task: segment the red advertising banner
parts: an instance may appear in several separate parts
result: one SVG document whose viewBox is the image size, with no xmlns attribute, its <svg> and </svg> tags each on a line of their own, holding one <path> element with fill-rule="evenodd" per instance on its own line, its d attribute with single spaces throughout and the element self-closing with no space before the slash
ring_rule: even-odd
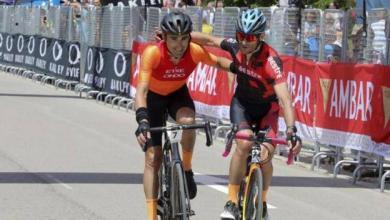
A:
<svg viewBox="0 0 390 220">
<path fill-rule="evenodd" d="M 315 139 L 314 123 L 315 109 L 316 78 L 314 75 L 314 70 L 316 65 L 314 62 L 290 56 L 282 56 L 283 64 L 283 70 L 287 75 L 287 82 L 288 86 L 295 110 L 296 119 L 296 123 L 299 133 L 302 138 L 311 140 Z M 285 126 L 283 120 L 279 120 L 280 130 L 285 130 Z"/>
<path fill-rule="evenodd" d="M 384 156 L 390 157 L 390 76 L 390 66 L 381 66 L 381 75 L 376 79 L 376 83 L 377 89 L 374 94 L 374 101 L 371 128 L 371 137 L 374 142 L 376 142 L 374 152 L 379 153 Z"/>
<path fill-rule="evenodd" d="M 234 89 L 234 83 L 235 79 L 234 75 L 225 71 L 200 63 L 188 79 L 187 84 L 191 95 L 195 103 L 197 113 L 200 114 L 210 116 L 216 118 L 228 120 L 230 116 L 229 115 L 230 103 Z M 208 47 L 207 50 L 217 56 L 222 57 L 230 58 L 230 55 L 226 52 L 217 48 Z"/>
<path fill-rule="evenodd" d="M 388 77 L 390 72 L 388 67 L 378 65 L 350 64 L 330 64 L 320 63 L 316 65 L 315 74 L 318 81 L 316 101 L 316 132 L 318 140 L 323 143 L 347 147 L 368 152 L 373 152 L 382 155 L 390 156 L 390 127 L 389 123 L 390 77 Z"/>
</svg>

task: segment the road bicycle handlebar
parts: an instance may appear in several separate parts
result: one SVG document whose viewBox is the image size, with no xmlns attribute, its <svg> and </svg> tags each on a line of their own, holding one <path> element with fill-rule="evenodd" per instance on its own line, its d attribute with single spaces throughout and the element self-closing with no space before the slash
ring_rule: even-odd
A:
<svg viewBox="0 0 390 220">
<path fill-rule="evenodd" d="M 280 144 L 284 145 L 288 145 L 288 143 L 285 139 L 268 137 L 266 136 L 269 130 L 270 129 L 262 130 L 258 131 L 256 135 L 249 135 L 237 133 L 238 132 L 238 128 L 237 126 L 233 126 L 230 134 L 229 134 L 227 143 L 225 147 L 225 150 L 222 156 L 227 157 L 230 153 L 232 147 L 233 139 L 238 139 L 250 141 L 260 144 L 264 143 L 265 142 L 272 143 L 273 145 Z M 287 164 L 289 165 L 293 164 L 294 156 L 292 149 L 290 149 L 288 156 Z M 293 146 L 295 146 L 295 143 L 292 143 Z"/>
<path fill-rule="evenodd" d="M 203 129 L 205 130 L 206 138 L 206 146 L 210 147 L 213 143 L 212 132 L 212 128 L 214 128 L 217 126 L 211 124 L 209 121 L 205 121 L 207 122 L 202 123 L 187 125 L 173 125 L 162 127 L 154 127 L 149 130 L 151 133 L 158 132 L 172 131 L 183 130 L 199 129 Z"/>
<path fill-rule="evenodd" d="M 224 157 L 228 156 L 231 150 L 232 144 L 233 139 L 238 139 L 250 141 L 255 142 L 259 144 L 261 144 L 265 142 L 272 143 L 273 145 L 280 144 L 286 145 L 288 144 L 286 140 L 278 138 L 263 137 L 259 138 L 258 136 L 252 136 L 254 135 L 249 136 L 244 134 L 236 134 L 229 137 L 228 142 L 226 145 L 224 154 L 223 155 Z"/>
</svg>

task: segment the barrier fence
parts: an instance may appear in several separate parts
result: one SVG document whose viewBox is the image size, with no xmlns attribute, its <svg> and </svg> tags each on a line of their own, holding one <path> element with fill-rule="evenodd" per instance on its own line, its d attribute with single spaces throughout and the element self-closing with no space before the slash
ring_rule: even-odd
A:
<svg viewBox="0 0 390 220">
<path fill-rule="evenodd" d="M 390 71 L 388 54 L 389 48 L 389 12 L 385 9 L 371 10 L 368 14 L 368 22 L 366 34 L 352 11 L 308 9 L 301 11 L 295 8 L 262 8 L 269 19 L 265 40 L 281 54 L 284 62 L 284 71 L 287 75 L 289 88 L 295 107 L 300 134 L 304 139 L 327 145 L 331 145 L 353 149 L 390 158 L 390 79 L 387 75 Z M 92 7 L 79 9 L 67 7 L 51 7 L 47 9 L 36 7 L 10 7 L 0 6 L 0 62 L 6 65 L 16 66 L 44 74 L 54 81 L 56 79 L 84 85 L 90 90 L 107 97 L 123 97 L 128 104 L 132 104 L 142 50 L 153 38 L 154 29 L 168 9 L 148 8 L 144 18 L 142 9 L 136 7 L 110 6 L 99 8 Z M 200 63 L 188 81 L 188 87 L 196 103 L 197 113 L 213 118 L 217 121 L 228 119 L 230 100 L 233 93 L 233 79 L 225 72 Z M 213 35 L 234 38 L 235 32 L 234 21 L 242 8 L 215 8 L 213 18 Z M 203 9 L 198 7 L 190 7 L 183 11 L 191 16 L 196 30 L 201 30 Z M 227 53 L 217 49 L 207 49 L 220 56 L 230 57 Z"/>
</svg>

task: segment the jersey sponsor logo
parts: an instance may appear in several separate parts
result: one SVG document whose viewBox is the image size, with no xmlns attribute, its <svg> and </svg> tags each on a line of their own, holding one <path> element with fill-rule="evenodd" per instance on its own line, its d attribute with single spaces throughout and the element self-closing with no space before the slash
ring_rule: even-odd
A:
<svg viewBox="0 0 390 220">
<path fill-rule="evenodd" d="M 267 57 L 269 58 L 267 59 L 271 66 L 271 67 L 276 75 L 276 79 L 280 79 L 282 76 L 282 72 L 280 67 L 274 57 L 270 56 L 271 57 Z"/>
<path fill-rule="evenodd" d="M 237 40 L 236 40 L 232 38 L 227 38 L 229 39 L 226 39 L 227 42 L 236 44 L 237 42 L 238 44 Z"/>
<path fill-rule="evenodd" d="M 174 69 L 167 69 L 164 74 L 163 77 L 163 78 L 168 79 L 184 78 L 186 75 L 184 69 L 185 68 L 179 68 L 181 69 L 176 68 Z"/>
<path fill-rule="evenodd" d="M 245 67 L 241 66 L 238 67 L 238 68 L 240 72 L 241 72 L 252 77 L 257 79 L 261 79 L 262 78 L 261 75 L 258 74 L 254 71 Z"/>
</svg>

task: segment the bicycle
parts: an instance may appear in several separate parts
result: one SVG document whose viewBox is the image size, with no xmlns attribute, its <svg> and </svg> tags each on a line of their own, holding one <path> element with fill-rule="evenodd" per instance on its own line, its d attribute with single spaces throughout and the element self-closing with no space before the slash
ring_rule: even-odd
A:
<svg viewBox="0 0 390 220">
<path fill-rule="evenodd" d="M 162 165 L 159 172 L 159 187 L 158 213 L 162 220 L 188 220 L 191 216 L 196 214 L 191 210 L 188 190 L 186 180 L 178 147 L 181 139 L 181 133 L 183 130 L 194 129 L 204 129 L 206 134 L 206 146 L 212 146 L 212 135 L 211 131 L 212 127 L 209 121 L 201 124 L 185 125 L 174 125 L 162 127 L 158 127 L 150 128 L 150 132 L 163 132 L 165 141 L 163 147 L 163 158 Z"/>
<path fill-rule="evenodd" d="M 263 206 L 262 194 L 263 190 L 263 177 L 261 167 L 261 165 L 268 163 L 272 158 L 271 152 L 267 145 L 262 144 L 264 143 L 281 144 L 287 145 L 287 141 L 276 138 L 270 138 L 266 136 L 269 130 L 270 129 L 256 131 L 253 129 L 255 133 L 254 137 L 241 134 L 237 134 L 238 126 L 234 125 L 230 133 L 223 156 L 226 157 L 230 152 L 232 146 L 233 138 L 252 141 L 253 143 L 247 162 L 247 172 L 240 185 L 238 197 L 238 205 L 240 212 L 240 219 L 245 220 L 263 220 Z M 261 146 L 263 146 L 268 152 L 265 159 L 261 160 Z M 289 154 L 292 154 L 291 150 Z"/>
</svg>

